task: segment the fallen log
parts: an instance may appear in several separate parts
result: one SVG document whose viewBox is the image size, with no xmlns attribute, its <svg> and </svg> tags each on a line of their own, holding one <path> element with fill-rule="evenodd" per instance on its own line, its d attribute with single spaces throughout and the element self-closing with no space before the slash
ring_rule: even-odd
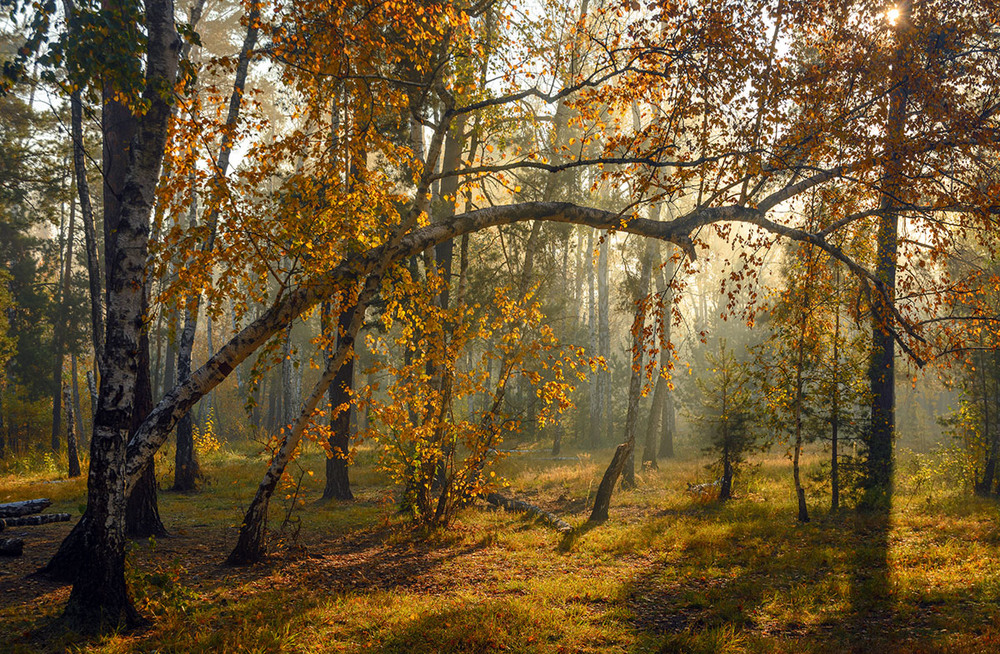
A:
<svg viewBox="0 0 1000 654">
<path fill-rule="evenodd" d="M 19 538 L 0 538 L 0 556 L 21 556 L 23 552 L 23 540 Z"/>
<path fill-rule="evenodd" d="M 489 493 L 486 497 L 487 502 L 498 507 L 510 512 L 531 514 L 542 522 L 562 533 L 564 533 L 572 531 L 572 526 L 564 520 L 553 514 L 544 510 L 539 507 L 523 501 L 507 498 L 497 493 Z"/>
<path fill-rule="evenodd" d="M 52 523 L 69 521 L 72 517 L 70 513 L 55 513 L 53 514 L 47 514 L 21 517 L 5 518 L 0 519 L 0 532 L 6 527 L 25 526 L 35 526 Z"/>
<path fill-rule="evenodd" d="M 24 516 L 39 513 L 53 504 L 47 497 L 17 502 L 0 504 L 0 518 Z"/>
</svg>

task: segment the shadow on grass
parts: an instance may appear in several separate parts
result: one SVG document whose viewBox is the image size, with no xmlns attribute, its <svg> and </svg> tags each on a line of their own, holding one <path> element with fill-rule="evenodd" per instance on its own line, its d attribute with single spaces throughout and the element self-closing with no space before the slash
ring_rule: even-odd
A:
<svg viewBox="0 0 1000 654">
<path fill-rule="evenodd" d="M 662 640 L 662 652 L 741 651 L 755 641 L 768 652 L 778 645 L 797 651 L 871 651 L 879 643 L 892 643 L 896 635 L 888 558 L 889 522 L 887 513 L 824 515 L 807 524 L 797 523 L 791 513 L 777 512 L 771 506 L 735 503 L 721 507 L 662 512 L 654 518 L 663 531 L 671 530 L 680 515 L 700 520 L 689 534 L 678 534 L 678 547 L 632 579 L 622 590 L 622 600 L 632 614 L 631 622 L 639 631 Z"/>
<path fill-rule="evenodd" d="M 888 557 L 891 524 L 889 507 L 885 506 L 856 513 L 853 527 L 856 545 L 852 554 L 849 594 L 850 610 L 849 623 L 852 649 L 860 652 L 872 642 L 891 642 L 895 641 L 896 627 L 893 611 L 892 583 Z"/>
<path fill-rule="evenodd" d="M 508 651 L 521 652 L 551 652 L 562 639 L 562 629 L 547 615 L 537 615 L 507 600 L 492 599 L 474 603 L 467 602 L 425 615 L 393 631 L 387 639 L 369 651 L 390 654 L 408 654 L 414 652 L 463 653 Z"/>
<path fill-rule="evenodd" d="M 387 527 L 370 530 L 328 545 L 322 551 L 310 550 L 310 556 L 295 563 L 288 570 L 300 575 L 300 583 L 307 585 L 317 584 L 334 591 L 362 590 L 367 591 L 406 589 L 418 589 L 434 586 L 438 582 L 432 579 L 435 570 L 449 561 L 460 559 L 492 546 L 488 540 L 465 545 L 443 543 L 433 538 L 418 539 L 412 537 L 415 531 L 396 527 Z"/>
</svg>

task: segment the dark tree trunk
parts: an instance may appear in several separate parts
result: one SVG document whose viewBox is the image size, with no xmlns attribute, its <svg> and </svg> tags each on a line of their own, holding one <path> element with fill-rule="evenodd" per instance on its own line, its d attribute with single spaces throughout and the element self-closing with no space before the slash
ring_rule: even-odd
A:
<svg viewBox="0 0 1000 654">
<path fill-rule="evenodd" d="M 238 57 L 233 91 L 230 98 L 225 128 L 215 168 L 217 178 L 224 178 L 228 172 L 233 144 L 233 135 L 239 119 L 250 57 L 256 42 L 259 29 L 259 5 L 253 5 L 247 16 L 247 32 Z M 188 411 L 178 422 L 176 431 L 177 443 L 175 462 L 175 476 L 173 490 L 185 492 L 195 490 L 201 477 L 201 473 L 193 440 L 193 418 Z M 178 382 L 184 382 L 190 377 L 194 341 L 199 317 L 200 294 L 195 294 L 189 301 L 184 314 L 185 319 L 178 352 Z M 208 237 L 201 245 L 202 252 L 209 253 L 214 250 L 219 211 L 213 207 L 205 221 L 209 229 Z M 189 225 L 193 230 L 197 221 L 197 191 L 192 187 L 192 200 L 189 215 Z M 192 11 L 192 21 L 200 17 L 204 1 L 200 1 Z"/>
<path fill-rule="evenodd" d="M 670 451 L 672 457 L 672 432 L 669 432 L 665 414 L 669 391 L 667 382 L 660 373 L 656 378 L 646 431 L 642 458 L 643 466 L 648 466 L 653 469 L 658 469 L 657 457 L 659 448 L 659 454 L 664 456 L 662 440 L 667 439 Z M 659 316 L 663 329 L 659 343 L 660 355 L 659 364 L 660 372 L 669 369 L 670 361 L 670 350 L 668 346 L 671 337 L 672 303 L 672 295 L 669 290 L 672 276 L 668 263 L 667 281 L 664 283 L 659 273 L 655 276 L 660 305 Z M 657 206 L 654 218 L 659 219 L 659 210 Z M 659 246 L 654 246 L 654 255 Z"/>
<path fill-rule="evenodd" d="M 166 341 L 162 379 L 160 386 L 164 394 L 174 387 L 177 382 L 176 375 L 177 349 L 177 341 L 179 337 L 181 329 L 179 312 L 164 307 L 163 310 L 167 312 L 167 328 Z"/>
<path fill-rule="evenodd" d="M 732 499 L 733 478 L 734 474 L 728 432 L 724 436 L 722 457 L 723 469 L 723 473 L 720 483 L 719 500 L 723 501 Z"/>
<path fill-rule="evenodd" d="M 611 497 L 615 484 L 632 459 L 635 447 L 636 424 L 638 419 L 638 407 L 642 382 L 643 328 L 645 313 L 643 302 L 648 294 L 650 257 L 646 256 L 644 260 L 640 288 L 640 301 L 632 326 L 633 343 L 632 352 L 632 365 L 633 373 L 630 377 L 629 398 L 626 420 L 625 433 L 626 441 L 619 445 L 612 460 L 603 477 L 596 496 L 594 506 L 590 518 L 590 522 L 599 522 L 607 520 Z M 634 470 L 633 466 L 633 476 L 630 480 L 626 478 L 621 485 L 626 488 L 635 488 Z"/>
<path fill-rule="evenodd" d="M 200 476 L 200 468 L 194 446 L 193 431 L 193 416 L 189 410 L 179 419 L 176 429 L 176 439 L 174 481 L 171 491 L 188 492 L 196 489 Z M 183 310 L 184 321 L 179 340 L 177 364 L 178 383 L 184 383 L 190 376 L 200 303 L 200 294 L 195 293 L 188 301 Z M 192 197 L 188 217 L 188 228 L 193 231 L 197 225 L 197 191 L 192 187 Z"/>
<path fill-rule="evenodd" d="M 661 458 L 674 458 L 674 438 L 676 431 L 676 424 L 673 394 L 666 380 L 659 378 L 657 382 L 657 387 L 663 386 L 663 394 L 660 414 L 661 428 L 658 453 Z M 672 338 L 673 300 L 674 296 L 672 287 L 674 274 L 674 264 L 671 252 L 672 248 L 668 247 L 668 255 L 667 264 L 663 269 L 661 275 L 657 275 L 658 291 L 663 295 L 663 302 L 664 340 L 669 344 Z M 669 368 L 671 361 L 671 351 L 661 344 L 660 362 L 661 368 Z"/>
<path fill-rule="evenodd" d="M 151 365 L 152 392 L 153 392 L 154 403 L 158 402 L 162 397 L 166 389 L 163 386 L 164 380 L 161 372 L 164 367 L 163 352 L 164 330 L 164 316 L 165 312 L 162 308 L 158 313 L 153 338 L 155 345 L 154 355 L 151 351 L 152 358 Z"/>
<path fill-rule="evenodd" d="M 660 427 L 662 418 L 665 386 L 663 378 L 658 378 L 655 383 L 645 435 L 642 458 L 642 465 L 654 470 L 658 469 L 657 452 L 657 436 L 661 431 Z"/>
<path fill-rule="evenodd" d="M 982 476 L 975 481 L 974 492 L 978 495 L 984 497 L 990 495 L 993 489 L 997 466 L 997 460 L 1000 455 L 1000 440 L 995 437 L 992 429 L 990 412 L 991 400 L 988 380 L 989 366 L 986 353 L 982 352 L 976 364 L 980 376 L 981 386 L 981 398 L 983 419 L 982 426 L 982 433 L 987 447 L 986 458 Z"/>
<path fill-rule="evenodd" d="M 810 287 L 813 273 L 812 266 L 814 253 L 810 246 L 808 250 L 806 268 L 805 293 L 801 304 L 798 308 L 800 312 L 799 332 L 797 342 L 797 355 L 795 373 L 795 435 L 793 457 L 793 477 L 798 506 L 798 521 L 807 523 L 809 519 L 804 487 L 801 482 L 800 467 L 800 459 L 803 442 L 803 416 L 805 395 L 804 391 L 805 343 L 807 332 L 811 298 Z"/>
<path fill-rule="evenodd" d="M 614 487 L 626 464 L 627 459 L 631 455 L 634 443 L 628 442 L 618 445 L 612 460 L 605 472 L 597 492 L 593 509 L 589 518 L 589 522 L 603 522 L 608 519 L 610 503 Z"/>
<path fill-rule="evenodd" d="M 988 492 L 996 494 L 1000 492 L 1000 488 L 997 487 L 996 480 L 997 465 L 1000 460 L 1000 429 L 997 428 L 997 422 L 994 409 L 994 418 L 992 425 L 992 429 L 986 431 L 987 437 L 987 441 L 990 445 L 990 453 L 993 459 L 993 473 L 990 477 L 988 488 Z M 994 348 L 992 352 L 993 360 L 993 365 L 989 367 L 992 372 L 993 382 L 993 396 L 991 400 L 995 409 L 1000 399 L 1000 350 Z"/>
<path fill-rule="evenodd" d="M 70 98 L 71 110 L 71 129 L 73 144 L 73 155 L 75 179 L 85 237 L 91 316 L 92 337 L 96 365 L 100 370 L 104 349 L 104 310 L 102 305 L 103 285 L 94 218 L 86 172 L 86 152 L 83 139 L 82 116 L 82 102 L 80 89 L 72 91 Z M 72 15 L 73 8 L 71 0 L 64 0 L 65 15 Z M 71 34 L 75 32 L 75 27 L 70 26 Z"/>
<path fill-rule="evenodd" d="M 132 425 L 132 405 L 136 383 L 139 345 L 143 314 L 150 217 L 165 146 L 170 109 L 161 88 L 173 88 L 180 42 L 173 21 L 173 4 L 168 0 L 147 0 L 145 18 L 146 46 L 147 111 L 139 121 L 134 140 L 121 138 L 133 119 L 128 110 L 105 96 L 105 171 L 106 243 L 108 247 L 107 332 L 99 402 L 91 445 L 87 509 L 79 524 L 82 546 L 78 552 L 75 580 L 64 615 L 70 627 L 83 632 L 138 625 L 140 618 L 132 603 L 125 580 L 126 445 Z M 119 28 L 132 32 L 137 26 L 123 23 Z"/>
<path fill-rule="evenodd" d="M 195 490 L 201 475 L 194 446 L 193 433 L 193 416 L 189 410 L 178 420 L 176 432 L 175 469 L 174 483 L 171 491 L 187 492 Z M 185 382 L 190 375 L 194 340 L 197 321 L 198 302 L 194 300 L 194 310 L 185 310 L 184 326 L 180 339 L 177 367 L 179 384 Z"/>
<path fill-rule="evenodd" d="M 55 332 L 53 337 L 54 345 L 53 377 L 52 381 L 53 389 L 53 400 L 51 442 L 51 448 L 54 453 L 60 452 L 61 409 L 63 390 L 63 378 L 64 348 L 69 327 L 68 319 L 71 283 L 74 236 L 76 218 L 75 201 L 71 196 L 65 248 L 61 283 L 59 319 L 54 326 Z M 67 412 L 72 411 L 71 407 L 67 407 Z"/>
<path fill-rule="evenodd" d="M 466 145 L 465 124 L 465 117 L 463 116 L 456 120 L 447 137 L 442 164 L 445 171 L 459 170 L 461 163 L 461 158 Z M 436 264 L 440 268 L 445 281 L 440 296 L 441 307 L 447 309 L 450 304 L 450 290 L 454 253 L 454 239 L 449 239 L 436 246 L 435 251 Z M 443 207 L 441 214 L 441 219 L 449 219 L 454 216 L 458 190 L 459 176 L 451 176 L 442 180 L 440 190 Z"/>
<path fill-rule="evenodd" d="M 88 392 L 90 400 L 91 410 L 91 421 L 90 430 L 92 433 L 94 417 L 97 415 L 98 399 L 98 389 L 94 371 L 88 370 L 86 374 Z M 87 444 L 89 448 L 89 440 Z"/>
<path fill-rule="evenodd" d="M 78 373 L 77 358 L 75 354 L 71 354 L 71 393 L 72 407 L 75 418 L 76 434 L 77 439 L 81 439 L 84 433 L 84 429 L 79 390 L 79 380 Z"/>
<path fill-rule="evenodd" d="M 76 425 L 75 425 L 72 396 L 69 386 L 64 386 L 64 398 L 66 406 L 67 438 L 68 470 L 68 478 L 74 478 L 80 476 L 81 472 L 77 448 Z"/>
<path fill-rule="evenodd" d="M 653 253 L 653 241 L 647 240 L 641 264 L 638 295 L 635 305 L 636 311 L 632 327 L 632 367 L 630 379 L 625 431 L 625 440 L 634 444 L 627 459 L 622 485 L 623 489 L 631 489 L 636 487 L 634 456 L 638 417 L 644 374 L 644 331 L 647 302 L 649 298 L 651 272 Z"/>
<path fill-rule="evenodd" d="M 598 394 L 601 405 L 601 415 L 602 423 L 598 428 L 605 432 L 607 441 L 614 442 L 613 421 L 611 406 L 611 373 L 610 306 L 609 271 L 609 248 L 608 239 L 611 235 L 606 235 L 599 245 L 597 282 L 598 298 L 597 314 L 598 320 L 598 355 L 604 358 L 609 369 L 598 369 Z"/>
<path fill-rule="evenodd" d="M 329 385 L 328 394 L 330 409 L 330 427 L 331 433 L 328 443 L 332 456 L 328 455 L 326 462 L 326 483 L 322 499 L 354 500 L 350 486 L 348 456 L 350 449 L 350 427 L 353 410 L 350 392 L 353 386 L 354 360 L 353 355 L 340 368 Z M 355 307 L 351 306 L 340 312 L 337 326 L 338 334 L 347 333 L 354 317 Z"/>
<path fill-rule="evenodd" d="M 839 408 L 839 352 L 840 330 L 840 289 L 839 266 L 836 267 L 835 274 L 836 294 L 834 335 L 833 344 L 833 387 L 831 413 L 831 512 L 835 514 L 839 509 L 840 482 L 839 477 L 839 458 L 838 454 L 840 413 Z"/>
<path fill-rule="evenodd" d="M 595 270 L 592 262 L 594 246 L 594 230 L 588 230 L 587 252 L 590 263 L 587 267 L 588 275 L 588 324 L 590 340 L 590 356 L 598 356 L 600 352 L 596 303 L 595 294 Z M 601 392 L 601 373 L 598 369 L 591 372 L 589 388 L 589 410 L 588 443 L 590 448 L 597 448 L 601 440 L 602 409 Z"/>
<path fill-rule="evenodd" d="M 268 431 L 277 431 L 280 420 L 280 409 L 279 396 L 280 384 L 275 382 L 274 376 L 276 376 L 273 372 L 267 389 L 268 405 L 268 410 L 265 422 Z"/>
<path fill-rule="evenodd" d="M 875 275 L 883 286 L 886 297 L 875 294 L 873 302 L 871 353 L 868 372 L 871 400 L 870 432 L 868 436 L 867 469 L 863 482 L 865 492 L 862 507 L 881 509 L 889 505 L 892 493 L 895 424 L 895 351 L 891 306 L 895 301 L 900 196 L 904 183 L 902 154 L 900 146 L 904 137 L 908 95 L 908 85 L 904 70 L 908 56 L 903 45 L 898 40 L 903 31 L 911 29 L 912 4 L 906 0 L 899 5 L 899 16 L 895 25 L 897 49 L 892 69 L 889 115 L 885 135 L 886 157 L 880 197 Z"/>
<path fill-rule="evenodd" d="M 157 492 L 158 488 L 155 472 L 155 459 L 151 459 L 128 496 L 126 508 L 126 535 L 131 538 L 166 537 L 168 533 L 159 517 Z M 150 378 L 148 333 L 144 330 L 140 338 L 139 357 L 132 418 L 132 433 L 134 434 L 153 408 Z"/>
<path fill-rule="evenodd" d="M 62 400 L 60 390 L 55 390 L 52 395 L 52 423 L 50 443 L 50 449 L 54 454 L 58 454 L 61 449 L 61 442 L 60 438 L 62 415 Z M 58 334 L 54 336 L 56 342 L 53 348 L 57 351 L 54 359 L 52 379 L 52 385 L 57 389 L 61 389 L 62 355 L 62 345 L 58 341 L 62 339 Z"/>
<path fill-rule="evenodd" d="M 62 583 L 73 583 L 78 568 L 85 559 L 84 544 L 84 534 L 88 529 L 89 516 L 85 513 L 73 527 L 69 534 L 61 543 L 56 553 L 45 566 L 36 571 L 34 575 L 50 581 Z"/>
<path fill-rule="evenodd" d="M 261 485 L 242 522 L 237 544 L 226 560 L 226 565 L 249 565 L 262 561 L 267 554 L 267 517 L 270 499 L 281 475 L 269 477 L 266 483 Z"/>
</svg>

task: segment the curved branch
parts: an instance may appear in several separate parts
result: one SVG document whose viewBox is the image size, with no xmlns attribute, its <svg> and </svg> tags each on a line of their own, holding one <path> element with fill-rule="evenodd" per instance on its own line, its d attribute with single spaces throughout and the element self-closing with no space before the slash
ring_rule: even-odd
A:
<svg viewBox="0 0 1000 654">
<path fill-rule="evenodd" d="M 760 209 L 737 206 L 700 208 L 672 221 L 655 221 L 562 202 L 528 202 L 477 209 L 416 230 L 389 244 L 376 247 L 350 257 L 317 279 L 286 294 L 260 317 L 237 334 L 186 380 L 169 391 L 154 409 L 129 442 L 126 466 L 126 478 L 129 489 L 134 484 L 146 462 L 166 440 L 176 421 L 202 397 L 220 383 L 242 362 L 287 324 L 315 305 L 378 270 L 382 262 L 396 262 L 418 254 L 444 241 L 492 227 L 534 220 L 579 224 L 602 230 L 619 231 L 676 243 L 692 259 L 696 257 L 691 234 L 711 223 L 731 221 L 751 223 L 778 235 L 815 245 L 846 265 L 855 274 L 878 289 L 885 296 L 885 288 L 865 269 L 823 238 L 813 233 L 771 222 Z M 893 316 L 913 338 L 920 340 L 899 313 L 893 307 Z"/>
</svg>

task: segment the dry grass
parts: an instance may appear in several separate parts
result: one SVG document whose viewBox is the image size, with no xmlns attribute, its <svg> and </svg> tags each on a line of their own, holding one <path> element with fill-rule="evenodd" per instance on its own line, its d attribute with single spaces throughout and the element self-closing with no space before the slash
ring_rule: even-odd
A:
<svg viewBox="0 0 1000 654">
<path fill-rule="evenodd" d="M 256 453 L 225 450 L 206 458 L 211 483 L 194 495 L 161 495 L 161 512 L 173 538 L 134 546 L 130 573 L 137 600 L 155 624 L 145 631 L 88 641 L 46 631 L 69 590 L 23 577 L 49 557 L 69 526 L 51 525 L 27 529 L 25 558 L 0 562 L 0 651 L 56 651 L 117 652 L 176 651 L 233 652 L 842 652 L 1000 652 L 1000 531 L 995 502 L 973 499 L 941 478 L 902 479 L 892 516 L 828 515 L 822 487 L 813 488 L 811 524 L 796 524 L 788 461 L 768 457 L 729 504 L 710 503 L 684 492 L 687 483 L 709 480 L 701 461 L 672 461 L 641 474 L 639 490 L 617 494 L 608 524 L 585 526 L 588 507 L 610 450 L 557 461 L 538 453 L 513 455 L 500 465 L 510 493 L 560 515 L 579 528 L 567 538 L 523 517 L 472 506 L 446 533 L 415 532 L 394 510 L 393 491 L 373 469 L 374 454 L 362 450 L 354 476 L 358 499 L 352 503 L 315 503 L 322 486 L 323 463 L 317 452 L 306 452 L 301 467 L 301 502 L 286 487 L 272 507 L 272 525 L 276 530 L 293 504 L 292 520 L 275 538 L 274 556 L 264 565 L 239 570 L 219 565 L 235 541 L 235 528 L 263 467 Z M 79 513 L 84 483 L 10 477 L 0 478 L 0 502 L 47 495 L 55 500 L 54 510 Z M 816 470 L 819 454 L 806 460 Z"/>
</svg>

